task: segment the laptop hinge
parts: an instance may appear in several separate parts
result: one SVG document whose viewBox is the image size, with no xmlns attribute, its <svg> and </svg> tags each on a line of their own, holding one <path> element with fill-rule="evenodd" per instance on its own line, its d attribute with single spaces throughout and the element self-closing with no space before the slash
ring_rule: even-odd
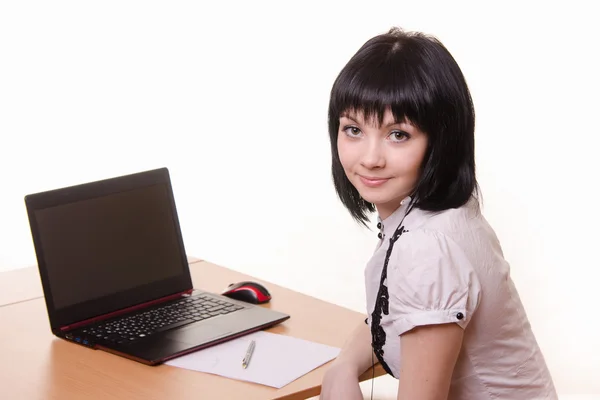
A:
<svg viewBox="0 0 600 400">
<path fill-rule="evenodd" d="M 193 288 L 185 291 L 150 301 L 142 303 L 123 309 L 81 321 L 65 326 L 59 328 L 60 331 L 63 332 L 74 329 L 104 320 L 128 313 L 154 305 L 173 300 L 177 299 L 184 296 L 189 296 L 193 292 Z"/>
</svg>

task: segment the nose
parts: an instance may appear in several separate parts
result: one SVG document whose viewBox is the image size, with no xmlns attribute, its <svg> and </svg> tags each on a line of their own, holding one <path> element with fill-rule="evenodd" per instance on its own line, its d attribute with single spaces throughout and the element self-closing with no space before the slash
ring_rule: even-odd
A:
<svg viewBox="0 0 600 400">
<path fill-rule="evenodd" d="M 385 165 L 385 159 L 384 152 L 379 141 L 371 140 L 365 148 L 361 162 L 362 166 L 368 169 L 372 169 L 383 168 Z"/>
</svg>

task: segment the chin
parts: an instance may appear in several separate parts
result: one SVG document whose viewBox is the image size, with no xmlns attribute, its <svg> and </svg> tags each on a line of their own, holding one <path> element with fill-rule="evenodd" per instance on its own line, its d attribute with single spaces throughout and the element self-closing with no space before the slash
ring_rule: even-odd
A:
<svg viewBox="0 0 600 400">
<path fill-rule="evenodd" d="M 379 194 L 375 193 L 363 192 L 359 192 L 364 200 L 375 205 L 387 204 L 394 201 L 396 197 L 397 196 L 391 196 L 384 193 Z"/>
<path fill-rule="evenodd" d="M 380 188 L 376 189 L 368 188 L 360 188 L 359 193 L 364 200 L 375 205 L 377 207 L 383 206 L 387 208 L 396 208 L 400 206 L 400 202 L 404 197 L 398 194 L 399 190 L 389 190 L 391 188 L 386 188 L 387 190 Z"/>
</svg>

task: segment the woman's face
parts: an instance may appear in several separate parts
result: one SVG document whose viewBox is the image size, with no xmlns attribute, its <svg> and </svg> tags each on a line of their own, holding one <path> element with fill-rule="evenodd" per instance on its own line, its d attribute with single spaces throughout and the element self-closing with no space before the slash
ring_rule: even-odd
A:
<svg viewBox="0 0 600 400">
<path fill-rule="evenodd" d="M 346 113 L 341 117 L 337 143 L 341 163 L 348 178 L 364 200 L 375 205 L 380 216 L 383 220 L 400 206 L 400 202 L 412 192 L 419 178 L 420 170 L 425 154 L 427 146 L 427 136 L 407 121 L 397 122 L 388 109 L 385 113 L 383 123 L 379 125 L 376 117 L 365 121 L 362 113 Z"/>
</svg>

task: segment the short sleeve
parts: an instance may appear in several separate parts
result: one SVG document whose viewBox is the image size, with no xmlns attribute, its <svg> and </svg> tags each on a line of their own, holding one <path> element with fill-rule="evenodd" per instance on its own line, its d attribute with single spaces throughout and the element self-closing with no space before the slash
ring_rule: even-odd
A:
<svg viewBox="0 0 600 400">
<path fill-rule="evenodd" d="M 417 231 L 404 233 L 395 244 L 389 263 L 387 277 L 390 313 L 394 326 L 399 336 L 418 326 L 449 323 L 456 323 L 465 329 L 478 306 L 481 293 L 481 288 L 474 270 L 468 258 L 460 247 L 451 239 L 442 233 L 434 231 L 415 230 Z"/>
</svg>

